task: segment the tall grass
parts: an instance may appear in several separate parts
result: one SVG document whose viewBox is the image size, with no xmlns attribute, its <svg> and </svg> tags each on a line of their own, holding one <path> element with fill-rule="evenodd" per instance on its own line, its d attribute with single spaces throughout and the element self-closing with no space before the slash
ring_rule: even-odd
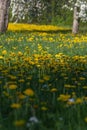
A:
<svg viewBox="0 0 87 130">
<path fill-rule="evenodd" d="M 21 26 L 17 26 L 17 28 L 12 30 L 13 25 L 10 25 L 8 32 L 0 37 L 0 129 L 7 130 L 66 130 L 86 130 L 87 124 L 87 114 L 86 112 L 87 106 L 87 51 L 86 47 L 87 41 L 87 34 L 83 34 L 73 35 L 69 32 L 62 28 L 62 33 L 59 27 L 56 32 L 55 29 L 56 27 L 53 26 L 49 28 L 45 26 L 39 26 L 41 27 L 35 25 L 35 29 L 33 28 L 34 32 L 32 31 L 26 31 L 28 26 L 21 24 Z M 43 31 L 44 28 L 44 33 Z"/>
</svg>

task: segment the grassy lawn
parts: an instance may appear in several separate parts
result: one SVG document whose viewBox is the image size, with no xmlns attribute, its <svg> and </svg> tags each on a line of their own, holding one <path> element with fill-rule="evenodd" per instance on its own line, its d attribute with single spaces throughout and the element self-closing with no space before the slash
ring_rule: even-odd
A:
<svg viewBox="0 0 87 130">
<path fill-rule="evenodd" d="M 0 36 L 0 130 L 82 130 L 86 130 L 87 128 L 87 69 L 87 33 L 75 35 L 72 34 L 70 28 L 65 28 L 53 26 L 39 25 L 15 24 L 10 23 L 8 29 L 8 31 L 4 34 Z"/>
</svg>

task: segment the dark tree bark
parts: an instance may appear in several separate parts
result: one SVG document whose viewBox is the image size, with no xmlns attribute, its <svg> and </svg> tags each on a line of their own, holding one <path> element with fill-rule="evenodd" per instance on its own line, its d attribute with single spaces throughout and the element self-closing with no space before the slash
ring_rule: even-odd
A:
<svg viewBox="0 0 87 130">
<path fill-rule="evenodd" d="M 10 3 L 10 0 L 0 0 L 0 33 L 2 33 L 6 32 L 8 25 L 8 15 Z"/>
</svg>

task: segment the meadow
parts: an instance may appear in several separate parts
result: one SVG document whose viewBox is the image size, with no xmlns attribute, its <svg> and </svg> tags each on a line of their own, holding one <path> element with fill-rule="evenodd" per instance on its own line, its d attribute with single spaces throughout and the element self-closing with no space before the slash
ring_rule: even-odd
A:
<svg viewBox="0 0 87 130">
<path fill-rule="evenodd" d="M 0 130 L 83 130 L 87 130 L 87 48 L 87 33 L 82 33 L 75 35 L 72 34 L 70 28 L 66 28 L 53 26 L 49 25 L 38 25 L 18 24 L 14 24 L 10 23 L 8 27 L 8 31 L 4 34 L 0 34 Z"/>
</svg>

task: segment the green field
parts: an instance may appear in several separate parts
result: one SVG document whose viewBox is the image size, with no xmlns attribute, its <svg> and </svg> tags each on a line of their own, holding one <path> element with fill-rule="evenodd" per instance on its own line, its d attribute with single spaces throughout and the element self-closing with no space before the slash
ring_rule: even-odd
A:
<svg viewBox="0 0 87 130">
<path fill-rule="evenodd" d="M 53 26 L 42 26 L 32 25 L 30 30 L 26 24 L 20 26 L 12 27 L 15 25 L 11 25 L 6 33 L 0 36 L 0 130 L 83 130 L 87 129 L 87 72 L 87 33 L 75 35 L 71 34 L 71 29 L 60 28 Z"/>
</svg>

